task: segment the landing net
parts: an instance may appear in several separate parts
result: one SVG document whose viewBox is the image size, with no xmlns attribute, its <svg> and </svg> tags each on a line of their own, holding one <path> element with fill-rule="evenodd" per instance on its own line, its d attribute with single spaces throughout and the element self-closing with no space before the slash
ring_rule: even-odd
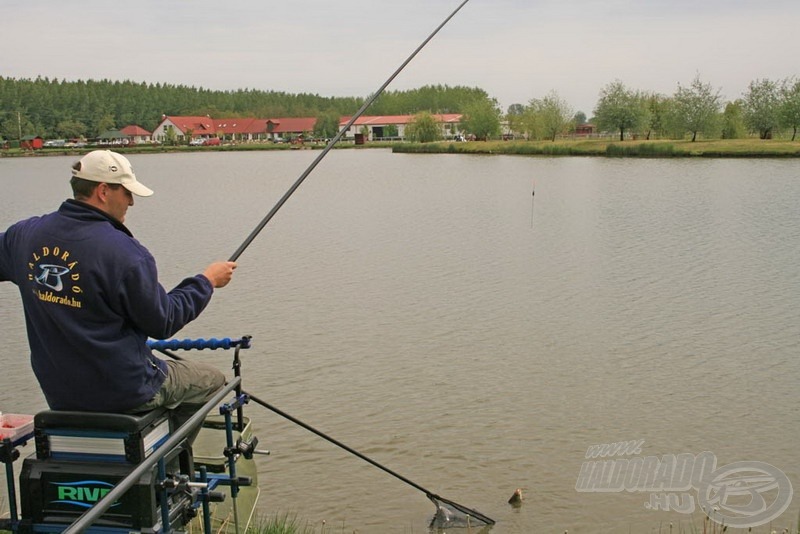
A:
<svg viewBox="0 0 800 534">
<path fill-rule="evenodd" d="M 436 508 L 436 511 L 429 528 L 441 531 L 446 529 L 459 528 L 469 528 L 467 529 L 487 527 L 495 524 L 495 521 L 476 510 L 468 508 L 464 506 L 454 502 L 432 494 L 426 495 L 433 503 Z"/>
</svg>

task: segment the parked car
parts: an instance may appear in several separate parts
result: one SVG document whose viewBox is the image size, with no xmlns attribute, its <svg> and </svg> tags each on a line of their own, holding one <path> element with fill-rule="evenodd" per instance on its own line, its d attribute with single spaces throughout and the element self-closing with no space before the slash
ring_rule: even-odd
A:
<svg viewBox="0 0 800 534">
<path fill-rule="evenodd" d="M 205 139 L 201 138 L 194 138 L 190 140 L 189 145 L 192 146 L 200 146 L 204 145 Z"/>
<path fill-rule="evenodd" d="M 207 138 L 209 139 L 205 139 L 203 145 L 206 146 L 217 146 L 221 144 L 221 140 L 218 138 Z"/>
<path fill-rule="evenodd" d="M 48 140 L 43 143 L 44 148 L 45 147 L 64 147 L 66 143 L 66 140 L 62 139 L 55 139 L 51 140 Z"/>
</svg>

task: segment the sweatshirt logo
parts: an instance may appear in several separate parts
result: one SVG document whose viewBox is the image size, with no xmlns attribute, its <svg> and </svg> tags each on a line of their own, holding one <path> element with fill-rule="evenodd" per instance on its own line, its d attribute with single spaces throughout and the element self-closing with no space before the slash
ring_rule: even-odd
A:
<svg viewBox="0 0 800 534">
<path fill-rule="evenodd" d="M 40 301 L 68 306 L 75 308 L 82 308 L 82 302 L 79 298 L 83 291 L 80 285 L 81 278 L 77 268 L 79 262 L 71 258 L 70 252 L 58 246 L 43 246 L 32 253 L 28 266 L 29 270 L 28 279 L 35 284 L 33 289 Z"/>
<path fill-rule="evenodd" d="M 63 284 L 62 277 L 71 271 L 64 266 L 45 264 L 38 266 L 41 272 L 35 278 L 36 283 L 44 286 L 58 292 L 63 289 Z"/>
</svg>

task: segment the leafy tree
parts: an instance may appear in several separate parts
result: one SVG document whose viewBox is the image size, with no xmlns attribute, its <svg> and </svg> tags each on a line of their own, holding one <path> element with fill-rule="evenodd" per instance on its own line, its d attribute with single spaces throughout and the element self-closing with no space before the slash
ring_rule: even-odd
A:
<svg viewBox="0 0 800 534">
<path fill-rule="evenodd" d="M 583 111 L 579 111 L 574 115 L 573 120 L 573 122 L 577 125 L 583 124 L 587 123 L 587 119 L 586 115 Z"/>
<path fill-rule="evenodd" d="M 338 130 L 338 117 L 352 115 L 360 106 L 363 99 L 354 97 L 327 97 L 311 94 L 291 94 L 282 92 L 253 90 L 216 91 L 200 88 L 160 83 L 151 84 L 129 81 L 91 80 L 66 81 L 39 77 L 35 79 L 13 79 L 0 76 L 0 110 L 14 110 L 0 113 L 0 129 L 13 140 L 19 137 L 16 118 L 16 109 L 24 112 L 23 134 L 55 135 L 60 124 L 79 123 L 85 125 L 85 135 L 96 135 L 107 129 L 135 124 L 152 131 L 164 115 L 209 115 L 215 117 L 318 117 L 329 113 L 336 118 L 327 132 L 331 137 Z M 430 85 L 407 91 L 386 91 L 374 104 L 369 113 L 380 115 L 413 114 L 423 110 L 433 113 L 464 113 L 471 105 L 492 100 L 484 90 L 474 87 Z"/>
<path fill-rule="evenodd" d="M 741 100 L 726 103 L 722 118 L 722 139 L 736 139 L 745 137 L 746 132 L 746 128 L 743 116 L 743 104 Z"/>
<path fill-rule="evenodd" d="M 0 137 L 7 139 L 18 139 L 20 136 L 16 119 L 8 118 L 0 122 Z"/>
<path fill-rule="evenodd" d="M 792 142 L 796 139 L 798 127 L 800 126 L 800 80 L 793 78 L 784 80 L 781 90 L 782 101 L 780 111 L 782 125 L 792 129 Z"/>
<path fill-rule="evenodd" d="M 58 123 L 55 128 L 55 133 L 57 137 L 72 138 L 82 138 L 86 133 L 86 126 L 81 122 L 74 120 L 65 120 Z"/>
<path fill-rule="evenodd" d="M 13 118 L 10 115 L 6 118 L 0 122 L 0 137 L 7 139 L 20 139 L 20 134 L 16 114 L 15 114 Z"/>
<path fill-rule="evenodd" d="M 500 117 L 501 113 L 496 100 L 492 99 L 486 99 L 471 104 L 465 109 L 462 124 L 465 130 L 482 140 L 488 140 L 489 138 L 498 136 L 500 132 Z"/>
<path fill-rule="evenodd" d="M 411 141 L 423 143 L 438 140 L 441 136 L 438 123 L 433 115 L 429 112 L 420 112 L 413 117 L 412 122 L 406 127 L 406 138 Z"/>
<path fill-rule="evenodd" d="M 173 146 L 177 145 L 178 135 L 177 137 L 177 132 L 174 128 L 170 127 L 165 130 L 165 135 L 164 144 L 166 145 Z"/>
<path fill-rule="evenodd" d="M 523 119 L 525 111 L 525 106 L 517 103 L 509 106 L 506 115 L 506 120 L 509 130 L 513 133 L 521 133 L 524 128 L 524 123 Z"/>
<path fill-rule="evenodd" d="M 98 135 L 105 131 L 116 128 L 116 123 L 113 115 L 109 114 L 105 114 L 97 119 L 95 127 L 95 134 Z"/>
<path fill-rule="evenodd" d="M 521 104 L 517 103 L 510 105 L 507 111 L 507 115 L 511 115 L 518 116 L 522 115 L 524 112 L 525 106 Z"/>
<path fill-rule="evenodd" d="M 405 91 L 385 91 L 371 107 L 371 113 L 378 115 L 412 114 L 422 111 L 428 111 L 435 114 L 444 113 L 463 113 L 466 108 L 473 103 L 489 99 L 488 95 L 484 90 L 477 88 L 471 88 L 460 86 L 452 87 L 445 85 L 428 85 L 417 89 Z"/>
<path fill-rule="evenodd" d="M 678 88 L 673 96 L 674 104 L 673 111 L 676 122 L 683 130 L 692 133 L 691 142 L 696 141 L 698 132 L 711 132 L 717 122 L 721 98 L 719 90 L 714 90 L 710 84 L 703 84 L 698 73 L 688 88 L 678 84 Z"/>
<path fill-rule="evenodd" d="M 541 139 L 543 136 L 543 128 L 541 124 L 541 117 L 537 112 L 537 108 L 530 105 L 525 107 L 525 111 L 521 119 L 520 128 L 525 138 L 529 139 Z"/>
<path fill-rule="evenodd" d="M 398 137 L 399 133 L 397 125 L 393 124 L 389 124 L 384 127 L 384 132 L 383 130 L 384 137 Z"/>
<path fill-rule="evenodd" d="M 564 100 L 559 97 L 555 91 L 551 91 L 547 96 L 540 100 L 535 99 L 531 101 L 529 106 L 536 117 L 535 121 L 539 130 L 545 138 L 555 141 L 557 135 L 566 133 L 572 123 L 573 110 Z"/>
<path fill-rule="evenodd" d="M 646 94 L 646 101 L 649 113 L 649 118 L 645 137 L 647 140 L 651 139 L 652 134 L 663 135 L 671 129 L 671 120 L 673 103 L 671 99 L 663 95 L 655 93 Z"/>
<path fill-rule="evenodd" d="M 340 115 L 334 111 L 328 111 L 317 116 L 314 128 L 314 136 L 320 138 L 332 138 L 338 133 L 339 129 Z"/>
<path fill-rule="evenodd" d="M 627 89 L 621 81 L 615 80 L 602 89 L 594 112 L 598 126 L 602 130 L 618 130 L 620 134 L 620 141 L 624 140 L 625 131 L 633 131 L 646 127 L 649 117 L 649 111 L 646 104 L 646 98 L 637 92 Z"/>
<path fill-rule="evenodd" d="M 0 123 L 0 136 L 6 139 L 12 139 L 19 140 L 23 137 L 30 135 L 36 135 L 40 132 L 24 112 L 11 112 L 6 119 Z"/>
<path fill-rule="evenodd" d="M 780 124 L 780 108 L 781 100 L 779 87 L 777 83 L 768 79 L 754 81 L 750 83 L 743 100 L 745 122 L 751 130 L 758 133 L 760 139 L 767 139 L 772 137 L 773 130 Z"/>
</svg>

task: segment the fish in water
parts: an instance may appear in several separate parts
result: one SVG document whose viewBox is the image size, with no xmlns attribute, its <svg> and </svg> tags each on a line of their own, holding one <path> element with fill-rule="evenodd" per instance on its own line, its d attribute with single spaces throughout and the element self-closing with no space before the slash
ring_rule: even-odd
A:
<svg viewBox="0 0 800 534">
<path fill-rule="evenodd" d="M 522 489 L 518 487 L 514 492 L 511 497 L 508 501 L 508 503 L 515 507 L 521 506 L 523 500 Z"/>
</svg>

